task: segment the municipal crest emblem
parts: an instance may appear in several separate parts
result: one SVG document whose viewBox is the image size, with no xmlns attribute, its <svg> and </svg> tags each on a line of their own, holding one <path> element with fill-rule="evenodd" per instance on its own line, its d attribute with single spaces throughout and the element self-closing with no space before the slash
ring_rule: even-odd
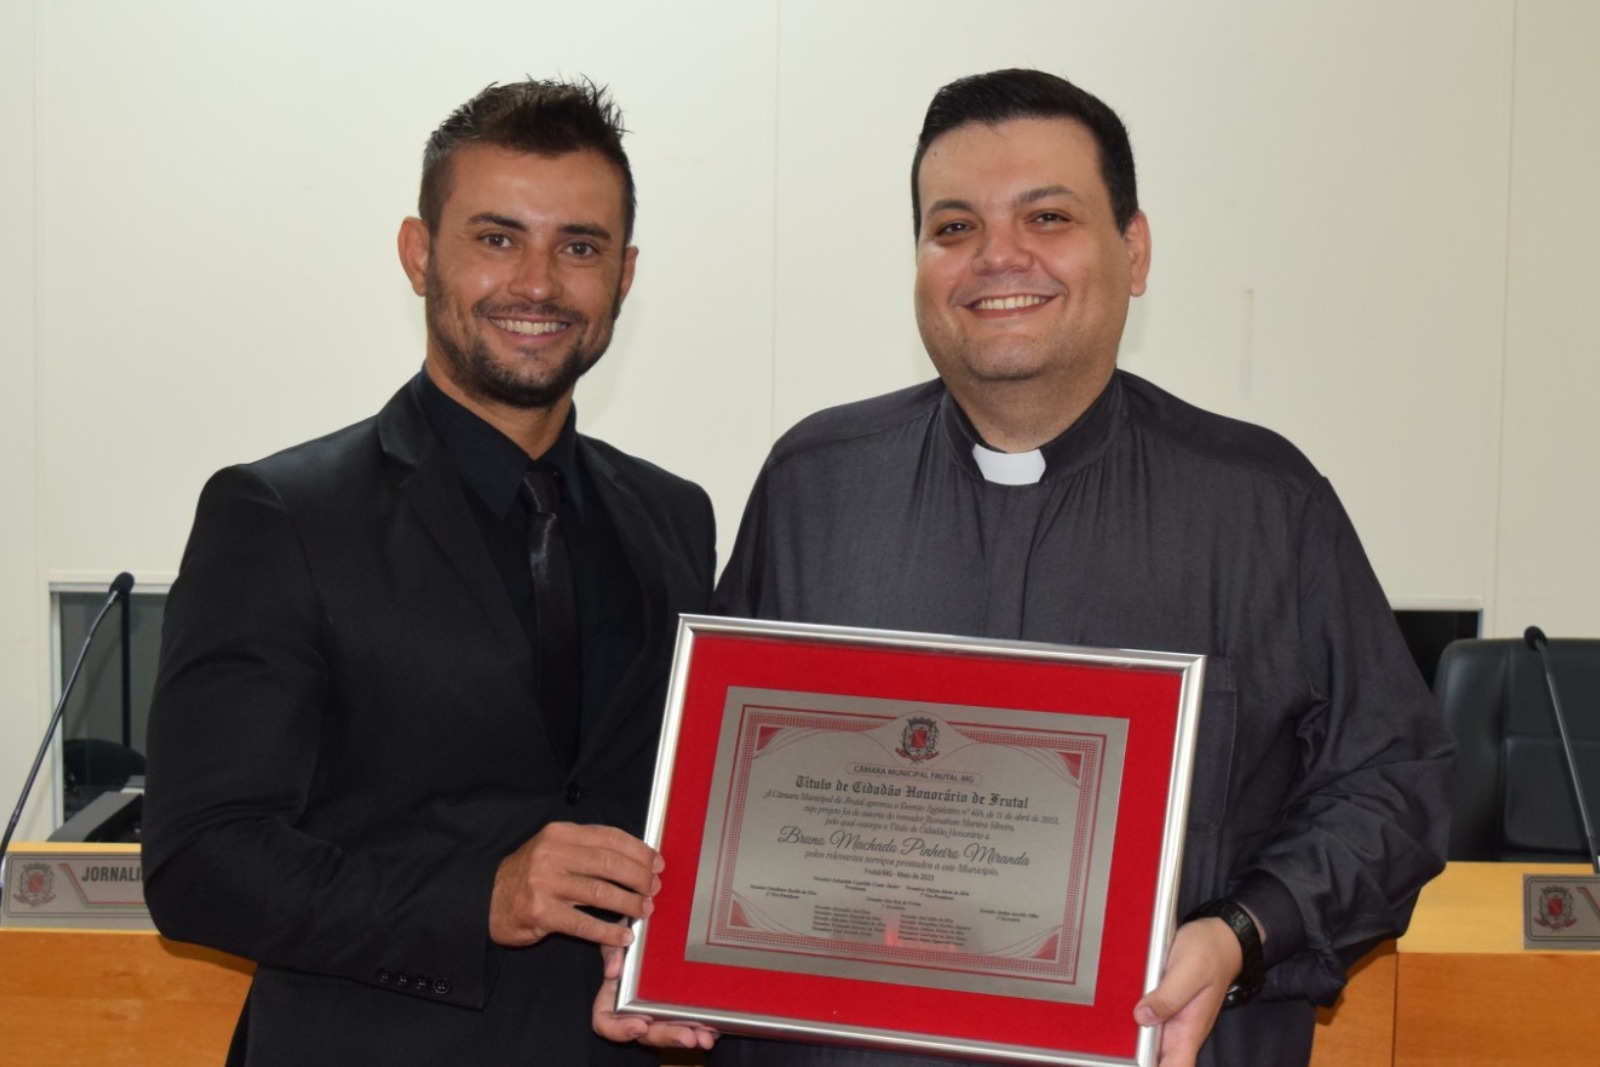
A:
<svg viewBox="0 0 1600 1067">
<path fill-rule="evenodd" d="M 1570 890 L 1563 886 L 1555 885 L 1544 888 L 1540 897 L 1537 914 L 1534 918 L 1534 923 L 1553 931 L 1558 931 L 1574 925 L 1578 921 L 1575 913 L 1574 900 Z"/>
<path fill-rule="evenodd" d="M 912 717 L 907 720 L 902 733 L 901 745 L 896 751 L 901 756 L 915 763 L 925 761 L 932 758 L 938 754 L 937 746 L 939 733 L 938 725 L 933 719 L 924 717 Z"/>
<path fill-rule="evenodd" d="M 54 874 L 49 865 L 45 863 L 28 863 L 20 866 L 20 870 L 17 875 L 18 883 L 12 899 L 31 907 L 37 907 L 54 900 Z"/>
</svg>

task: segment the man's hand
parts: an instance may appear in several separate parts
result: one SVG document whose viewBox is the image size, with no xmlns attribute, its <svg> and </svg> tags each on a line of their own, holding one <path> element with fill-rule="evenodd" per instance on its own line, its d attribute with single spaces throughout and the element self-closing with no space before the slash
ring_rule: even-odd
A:
<svg viewBox="0 0 1600 1067">
<path fill-rule="evenodd" d="M 1242 966 L 1242 951 L 1237 937 L 1226 922 L 1217 918 L 1203 918 L 1180 926 L 1175 934 L 1161 982 L 1134 1006 L 1135 1021 L 1142 1026 L 1163 1025 L 1157 1062 L 1160 1067 L 1194 1067 L 1199 1050 L 1209 1034 L 1222 1007 L 1223 999 Z"/>
<path fill-rule="evenodd" d="M 651 897 L 659 890 L 662 861 L 647 845 L 621 830 L 610 826 L 551 823 L 502 861 L 495 875 L 489 914 L 490 940 L 507 947 L 527 947 L 552 934 L 565 934 L 602 945 L 625 946 L 634 938 L 626 923 L 605 921 L 579 910 L 584 905 L 638 920 L 652 910 Z"/>
<path fill-rule="evenodd" d="M 623 960 L 623 951 L 618 948 L 601 946 L 604 962 L 604 980 L 595 1000 L 592 1015 L 592 1026 L 597 1035 L 614 1042 L 638 1042 L 647 1046 L 709 1050 L 718 1036 L 715 1031 L 699 1024 L 684 1022 L 656 1022 L 643 1015 L 618 1014 L 615 1010 L 618 982 Z"/>
</svg>

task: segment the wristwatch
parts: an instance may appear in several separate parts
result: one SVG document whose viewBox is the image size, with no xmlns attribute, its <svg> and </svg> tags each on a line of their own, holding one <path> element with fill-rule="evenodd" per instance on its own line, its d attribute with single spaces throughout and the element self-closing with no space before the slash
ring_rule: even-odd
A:
<svg viewBox="0 0 1600 1067">
<path fill-rule="evenodd" d="M 1220 918 L 1228 924 L 1239 941 L 1242 954 L 1242 961 L 1239 973 L 1227 992 L 1223 1004 L 1224 1009 L 1231 1008 L 1247 1003 L 1261 990 L 1264 980 L 1264 964 L 1262 944 L 1255 921 L 1246 909 L 1231 899 L 1219 898 L 1200 905 L 1185 918 L 1185 922 L 1211 917 Z"/>
</svg>

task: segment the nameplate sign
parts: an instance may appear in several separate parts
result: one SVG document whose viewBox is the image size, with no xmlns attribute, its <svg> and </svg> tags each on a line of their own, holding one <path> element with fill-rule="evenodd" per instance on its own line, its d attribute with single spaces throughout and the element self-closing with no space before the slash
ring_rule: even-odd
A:
<svg viewBox="0 0 1600 1067">
<path fill-rule="evenodd" d="M 1600 950 L 1600 875 L 1557 876 L 1540 874 L 1526 874 L 1523 878 L 1524 900 L 1524 947 L 1528 949 L 1577 949 Z"/>
<path fill-rule="evenodd" d="M 135 845 L 54 843 L 48 844 L 14 844 L 5 857 L 0 924 L 8 927 L 147 930 L 154 928 L 144 899 L 139 847 Z"/>
</svg>

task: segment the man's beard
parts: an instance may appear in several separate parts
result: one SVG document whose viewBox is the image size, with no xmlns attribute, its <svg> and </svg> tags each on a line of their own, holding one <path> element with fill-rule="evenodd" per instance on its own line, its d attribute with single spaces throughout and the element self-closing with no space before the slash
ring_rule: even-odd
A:
<svg viewBox="0 0 1600 1067">
<path fill-rule="evenodd" d="M 464 345 L 440 326 L 437 312 L 446 302 L 436 278 L 430 270 L 425 305 L 425 318 L 431 341 L 444 358 L 450 379 L 469 396 L 521 409 L 549 409 L 572 390 L 578 381 L 604 354 L 612 337 L 609 325 L 601 334 L 589 339 L 590 318 L 571 308 L 552 303 L 496 307 L 482 300 L 472 308 L 469 322 L 485 322 L 490 315 L 508 314 L 559 317 L 577 337 L 562 360 L 541 380 L 530 380 L 518 375 L 513 367 L 496 361 L 481 333 L 472 334 L 470 342 Z M 614 300 L 610 317 L 614 321 L 620 308 Z"/>
</svg>

